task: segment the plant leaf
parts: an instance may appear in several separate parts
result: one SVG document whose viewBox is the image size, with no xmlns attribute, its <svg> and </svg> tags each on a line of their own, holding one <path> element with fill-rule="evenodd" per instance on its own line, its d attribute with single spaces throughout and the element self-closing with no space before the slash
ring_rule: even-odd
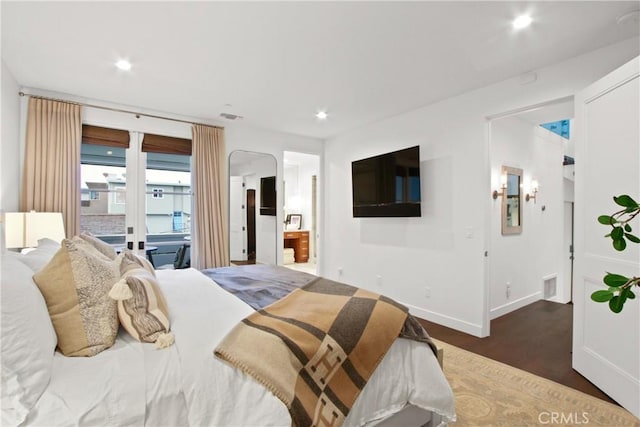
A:
<svg viewBox="0 0 640 427">
<path fill-rule="evenodd" d="M 624 288 L 620 294 L 621 298 L 625 299 L 632 299 L 634 298 L 629 298 L 631 291 L 629 288 Z"/>
<path fill-rule="evenodd" d="M 603 282 L 608 286 L 616 288 L 623 285 L 629 281 L 629 278 L 626 277 L 618 274 L 611 273 L 607 273 L 603 279 Z"/>
<path fill-rule="evenodd" d="M 615 203 L 623 207 L 629 208 L 633 208 L 638 207 L 638 205 L 630 196 L 626 195 L 621 195 L 617 197 L 614 196 L 613 199 Z"/>
<path fill-rule="evenodd" d="M 626 241 L 622 238 L 620 239 L 614 239 L 613 242 L 613 247 L 618 251 L 623 251 L 626 247 Z"/>
<path fill-rule="evenodd" d="M 624 233 L 625 237 L 630 241 L 636 243 L 640 243 L 640 238 L 639 238 L 636 236 L 629 233 Z"/>
<path fill-rule="evenodd" d="M 591 295 L 591 299 L 596 302 L 606 302 L 610 300 L 614 297 L 614 295 L 611 291 L 607 290 L 600 290 L 593 292 Z"/>
<path fill-rule="evenodd" d="M 627 292 L 628 299 L 635 299 L 636 297 L 635 293 L 629 288 L 627 288 L 628 290 L 628 294 Z"/>
<path fill-rule="evenodd" d="M 616 313 L 620 313 L 622 310 L 624 302 L 621 297 L 617 296 L 615 296 L 610 300 L 609 301 L 609 307 L 612 312 Z"/>
<path fill-rule="evenodd" d="M 608 215 L 602 215 L 598 217 L 598 222 L 604 225 L 611 225 L 615 223 L 616 222 L 614 218 Z"/>
<path fill-rule="evenodd" d="M 624 235 L 624 231 L 622 227 L 614 227 L 611 233 L 611 235 L 612 239 L 617 240 L 622 239 Z"/>
<path fill-rule="evenodd" d="M 625 232 L 630 232 L 632 231 L 632 227 L 627 223 L 628 224 L 625 224 L 624 228 Z"/>
</svg>

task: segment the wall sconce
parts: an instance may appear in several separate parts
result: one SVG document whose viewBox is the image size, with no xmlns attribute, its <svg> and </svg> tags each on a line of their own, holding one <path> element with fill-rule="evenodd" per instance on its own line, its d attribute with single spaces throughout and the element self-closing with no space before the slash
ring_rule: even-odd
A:
<svg viewBox="0 0 640 427">
<path fill-rule="evenodd" d="M 527 193 L 525 198 L 526 202 L 528 202 L 532 199 L 536 204 L 537 192 L 539 191 L 538 186 L 538 184 L 537 180 L 532 180 L 531 185 L 531 192 L 532 194 Z"/>
<path fill-rule="evenodd" d="M 499 196 L 504 197 L 505 192 L 507 187 L 507 175 L 503 173 L 503 174 L 500 175 L 500 191 L 496 190 L 493 191 L 492 196 L 494 200 L 498 198 Z"/>
</svg>

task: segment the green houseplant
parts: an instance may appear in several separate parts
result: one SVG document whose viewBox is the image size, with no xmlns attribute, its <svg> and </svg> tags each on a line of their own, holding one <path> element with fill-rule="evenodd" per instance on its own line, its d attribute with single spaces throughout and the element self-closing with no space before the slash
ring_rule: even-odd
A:
<svg viewBox="0 0 640 427">
<path fill-rule="evenodd" d="M 611 227 L 611 232 L 604 237 L 611 238 L 614 249 L 618 251 L 624 251 L 627 246 L 627 241 L 638 244 L 640 240 L 636 235 L 630 234 L 633 230 L 629 223 L 640 214 L 640 205 L 628 195 L 621 195 L 613 198 L 614 202 L 623 208 L 610 215 L 602 215 L 598 217 L 598 222 L 604 225 Z M 595 291 L 590 295 L 593 301 L 602 303 L 607 302 L 611 311 L 619 314 L 622 310 L 626 301 L 637 298 L 632 289 L 635 286 L 640 287 L 640 277 L 628 277 L 618 274 L 607 272 L 603 279 L 604 284 L 608 286 L 608 289 Z"/>
</svg>

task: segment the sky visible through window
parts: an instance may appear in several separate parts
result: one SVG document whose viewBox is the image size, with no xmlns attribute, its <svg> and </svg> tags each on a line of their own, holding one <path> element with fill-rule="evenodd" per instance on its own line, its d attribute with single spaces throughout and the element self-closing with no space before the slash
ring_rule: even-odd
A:
<svg viewBox="0 0 640 427">
<path fill-rule="evenodd" d="M 543 124 L 539 125 L 567 139 L 571 138 L 570 137 L 570 120 L 566 119 L 567 120 L 562 120 Z"/>
</svg>

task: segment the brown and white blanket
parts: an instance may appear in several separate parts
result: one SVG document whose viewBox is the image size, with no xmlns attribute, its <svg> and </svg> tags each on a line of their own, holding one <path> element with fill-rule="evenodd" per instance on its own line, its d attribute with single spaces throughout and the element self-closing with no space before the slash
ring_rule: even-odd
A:
<svg viewBox="0 0 640 427">
<path fill-rule="evenodd" d="M 386 297 L 355 287 L 321 278 L 317 278 L 283 298 L 247 317 L 228 334 L 214 351 L 215 355 L 243 371 L 264 385 L 286 405 L 296 426 L 341 426 L 359 394 L 395 339 L 401 336 L 430 344 L 435 353 L 435 347 L 422 327 L 408 312 L 407 308 Z"/>
</svg>

